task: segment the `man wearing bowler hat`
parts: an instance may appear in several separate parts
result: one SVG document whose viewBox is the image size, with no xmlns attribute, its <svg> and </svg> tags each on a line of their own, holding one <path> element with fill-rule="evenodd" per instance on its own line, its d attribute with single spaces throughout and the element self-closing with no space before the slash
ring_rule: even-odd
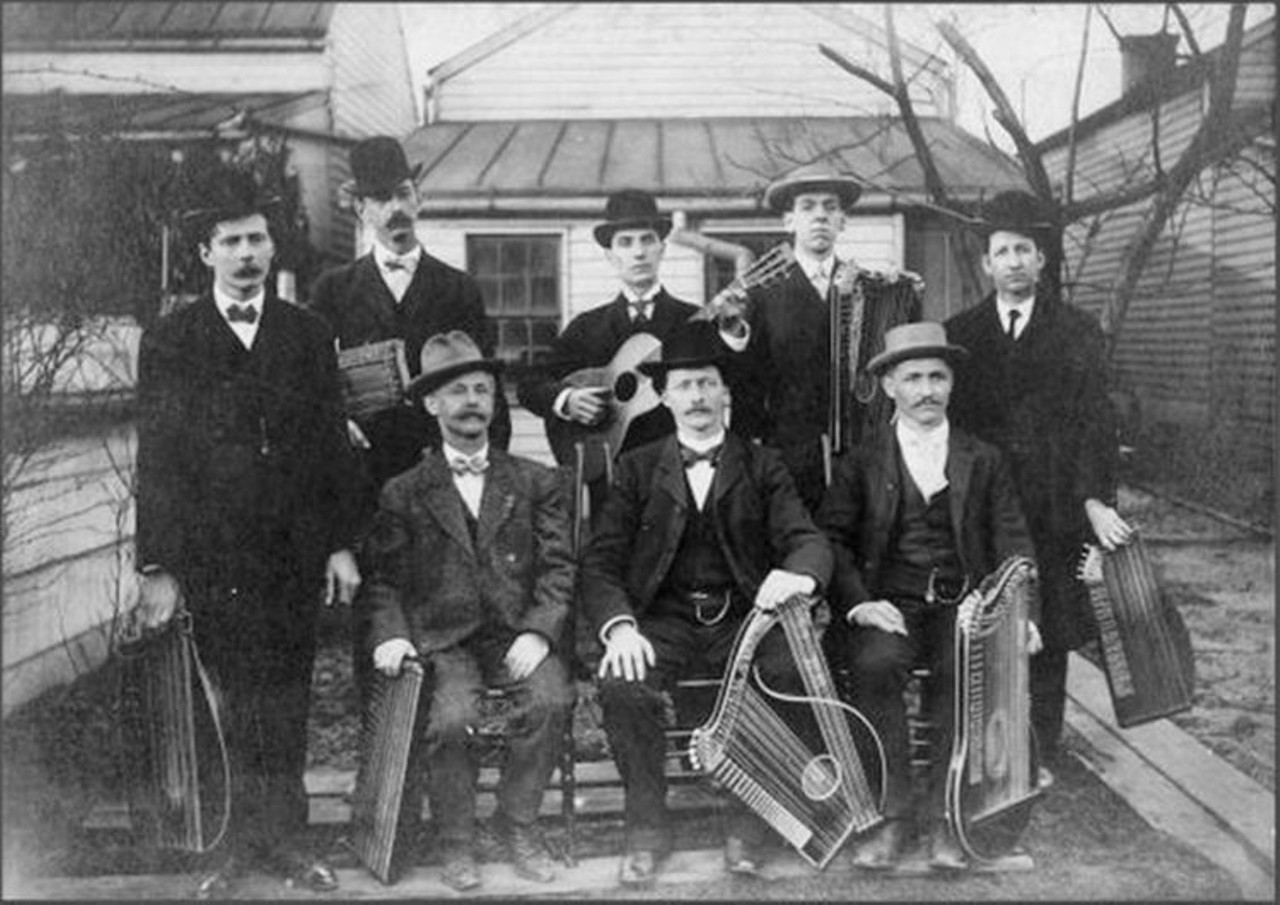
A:
<svg viewBox="0 0 1280 905">
<path fill-rule="evenodd" d="M 419 372 L 409 392 L 439 424 L 443 446 L 385 485 L 366 549 L 367 593 L 372 625 L 366 657 L 384 674 L 397 675 L 406 656 L 420 657 L 430 679 L 425 735 L 426 786 L 437 839 L 443 850 L 445 883 L 461 892 L 481 884 L 474 856 L 476 766 L 471 741 L 480 719 L 479 704 L 486 686 L 508 687 L 514 701 L 495 823 L 505 839 L 517 874 L 542 883 L 554 878 L 550 862 L 536 833 L 536 820 L 574 699 L 562 641 L 577 574 L 570 544 L 570 523 L 563 485 L 555 470 L 492 447 L 489 438 L 502 362 L 485 356 L 466 333 L 452 331 L 429 338 L 422 347 Z"/>
<path fill-rule="evenodd" d="M 1031 663 L 1032 718 L 1042 759 L 1051 764 L 1057 753 L 1063 724 L 1068 655 L 1097 632 L 1086 589 L 1076 573 L 1085 543 L 1098 543 L 1108 550 L 1129 542 L 1133 531 L 1115 511 L 1118 447 L 1107 389 L 1105 344 L 1096 318 L 1053 295 L 1040 278 L 1045 264 L 1044 248 L 1055 228 L 1037 198 L 1021 190 L 998 193 L 982 211 L 983 268 L 993 283 L 993 292 L 978 305 L 950 318 L 947 332 L 973 354 L 957 368 L 953 412 L 957 425 L 1001 449 L 1009 463 L 1037 553 L 1043 608 L 1044 652 Z"/>
<path fill-rule="evenodd" d="M 310 306 L 330 323 L 342 350 L 394 338 L 402 339 L 411 376 L 417 373 L 421 348 L 427 337 L 457 329 L 469 335 L 487 357 L 494 354 L 496 329 L 486 315 L 479 287 L 471 276 L 433 257 L 420 245 L 415 229 L 419 200 L 417 184 L 422 164 L 410 167 L 400 144 L 394 138 L 379 136 L 357 142 L 349 155 L 353 179 L 342 188 L 353 197 L 355 209 L 373 242 L 371 250 L 353 262 L 320 275 L 310 296 Z M 437 423 L 422 407 L 407 403 L 372 415 L 358 423 L 349 420 L 348 429 L 369 478 L 365 514 L 372 515 L 380 488 L 392 477 L 415 465 L 425 448 L 436 447 L 441 442 Z M 367 628 L 367 609 L 361 596 L 352 611 L 354 675 L 364 715 L 369 676 L 368 659 L 362 656 Z M 497 392 L 491 438 L 496 447 L 507 449 L 512 428 L 505 394 Z"/>
<path fill-rule="evenodd" d="M 619 877 L 624 886 L 650 886 L 672 842 L 666 796 L 663 691 L 683 677 L 722 676 L 737 634 L 753 606 L 769 610 L 796 594 L 815 594 L 824 587 L 831 571 L 831 551 L 822 533 L 816 529 L 777 453 L 727 433 L 724 425 L 728 393 L 721 372 L 726 353 L 713 323 L 696 320 L 670 333 L 662 360 L 642 364 L 675 422 L 676 434 L 624 453 L 582 565 L 584 610 L 605 648 L 599 671 L 604 724 L 624 785 L 627 846 Z M 733 873 L 756 873 L 764 824 L 741 804 L 730 806 L 725 849 L 726 868 Z M 793 693 L 802 687 L 790 650 L 777 632 L 766 635 L 756 661 L 767 684 Z"/>
<path fill-rule="evenodd" d="M 672 330 L 700 310 L 694 305 L 671 296 L 661 284 L 659 272 L 665 248 L 664 241 L 673 226 L 670 217 L 659 213 L 655 198 L 645 190 L 627 189 L 613 193 L 606 202 L 603 222 L 594 227 L 594 236 L 620 280 L 620 291 L 611 301 L 576 316 L 553 343 L 544 378 L 524 383 L 519 389 L 520 402 L 544 420 L 547 436 L 560 461 L 565 464 L 575 441 L 590 435 L 610 417 L 610 388 L 598 385 L 572 385 L 564 378 L 581 369 L 608 365 L 625 342 L 637 334 L 646 333 L 663 342 Z M 629 450 L 673 431 L 671 415 L 660 405 L 632 422 L 621 448 Z"/>
<path fill-rule="evenodd" d="M 213 284 L 203 297 L 163 318 L 143 334 L 139 355 L 136 561 L 141 573 L 138 612 L 145 626 L 160 626 L 177 612 L 189 614 L 195 641 L 217 693 L 230 768 L 230 824 L 195 892 L 200 899 L 231 894 L 248 866 L 258 860 L 313 892 L 336 888 L 336 875 L 307 846 L 306 729 L 320 600 L 349 602 L 359 584 L 353 525 L 360 485 L 344 428 L 332 334 L 323 320 L 276 297 L 268 282 L 274 251 L 269 220 L 273 207 L 248 173 L 211 178 L 202 207 L 185 218 Z M 216 763 L 217 750 L 204 752 Z"/>
<path fill-rule="evenodd" d="M 966 350 L 949 342 L 941 324 L 923 322 L 893 327 L 885 333 L 885 350 L 867 364 L 895 406 L 894 427 L 842 457 L 817 518 L 835 548 L 832 611 L 852 628 L 846 660 L 853 671 L 853 703 L 880 733 L 885 752 L 885 821 L 860 843 L 853 863 L 868 869 L 891 868 L 901 854 L 911 816 L 910 769 L 904 689 L 912 667 L 923 662 L 932 669 L 925 707 L 937 726 L 924 818 L 932 867 L 961 870 L 966 860 L 943 819 L 945 780 L 954 727 L 953 694 L 954 627 L 957 603 L 1008 557 L 1033 553 L 1009 471 L 998 450 L 951 427 L 946 416 L 956 361 L 966 358 Z M 1040 642 L 1032 622 L 1028 649 L 1034 653 Z"/>
</svg>

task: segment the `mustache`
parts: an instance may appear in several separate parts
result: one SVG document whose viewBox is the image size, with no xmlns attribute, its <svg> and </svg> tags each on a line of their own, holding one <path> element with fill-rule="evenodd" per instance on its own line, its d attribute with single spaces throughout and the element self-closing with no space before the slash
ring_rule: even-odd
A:
<svg viewBox="0 0 1280 905">
<path fill-rule="evenodd" d="M 406 215 L 401 213 L 393 214 L 388 220 L 386 225 L 388 229 L 409 228 L 413 226 L 413 222 L 411 218 Z"/>
<path fill-rule="evenodd" d="M 249 277 L 261 275 L 265 272 L 264 269 L 255 265 L 244 265 L 236 270 L 234 275 L 238 277 Z"/>
</svg>

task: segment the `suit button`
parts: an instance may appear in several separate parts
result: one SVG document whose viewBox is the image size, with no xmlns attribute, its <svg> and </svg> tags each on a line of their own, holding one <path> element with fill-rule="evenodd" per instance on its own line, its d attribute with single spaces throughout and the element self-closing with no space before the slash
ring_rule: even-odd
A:
<svg viewBox="0 0 1280 905">
<path fill-rule="evenodd" d="M 507 562 L 514 564 L 517 560 L 516 554 L 512 553 L 508 553 L 506 557 Z"/>
</svg>

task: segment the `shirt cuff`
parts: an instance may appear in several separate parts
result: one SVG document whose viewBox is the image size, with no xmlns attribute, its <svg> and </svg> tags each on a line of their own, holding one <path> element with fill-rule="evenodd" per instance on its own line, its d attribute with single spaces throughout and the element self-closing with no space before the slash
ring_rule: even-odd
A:
<svg viewBox="0 0 1280 905">
<path fill-rule="evenodd" d="M 747 348 L 751 335 L 751 328 L 749 324 L 742 322 L 743 330 L 741 335 L 735 335 L 723 329 L 719 331 L 723 343 L 733 352 L 742 352 Z"/>
<path fill-rule="evenodd" d="M 636 626 L 636 620 L 631 615 L 620 615 L 614 617 L 606 622 L 599 631 L 599 638 L 602 644 L 607 645 L 608 641 L 608 636 L 612 629 L 619 624 L 625 622 Z"/>
<path fill-rule="evenodd" d="M 553 404 L 552 408 L 555 415 L 564 420 L 571 420 L 571 416 L 568 412 L 567 408 L 569 396 L 573 388 L 568 386 L 558 394 Z"/>
</svg>

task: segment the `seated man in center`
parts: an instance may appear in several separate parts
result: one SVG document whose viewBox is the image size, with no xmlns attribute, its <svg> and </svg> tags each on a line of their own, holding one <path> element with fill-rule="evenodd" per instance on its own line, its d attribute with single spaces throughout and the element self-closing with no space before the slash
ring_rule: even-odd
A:
<svg viewBox="0 0 1280 905">
<path fill-rule="evenodd" d="M 671 843 L 666 794 L 663 692 L 683 677 L 722 676 L 740 627 L 754 606 L 769 610 L 796 594 L 815 594 L 828 582 L 833 556 L 825 537 L 815 527 L 777 453 L 726 433 L 724 422 L 730 392 L 722 377 L 724 348 L 713 324 L 693 321 L 669 336 L 663 361 L 641 364 L 675 420 L 676 434 L 623 454 L 582 565 L 584 607 L 605 648 L 599 671 L 604 726 L 625 788 L 626 850 L 619 878 L 624 886 L 643 887 L 652 884 Z M 724 860 L 730 872 L 756 874 L 765 825 L 742 805 L 730 804 Z M 757 663 L 770 686 L 798 690 L 802 685 L 782 633 L 771 632 L 760 646 Z"/>
</svg>

